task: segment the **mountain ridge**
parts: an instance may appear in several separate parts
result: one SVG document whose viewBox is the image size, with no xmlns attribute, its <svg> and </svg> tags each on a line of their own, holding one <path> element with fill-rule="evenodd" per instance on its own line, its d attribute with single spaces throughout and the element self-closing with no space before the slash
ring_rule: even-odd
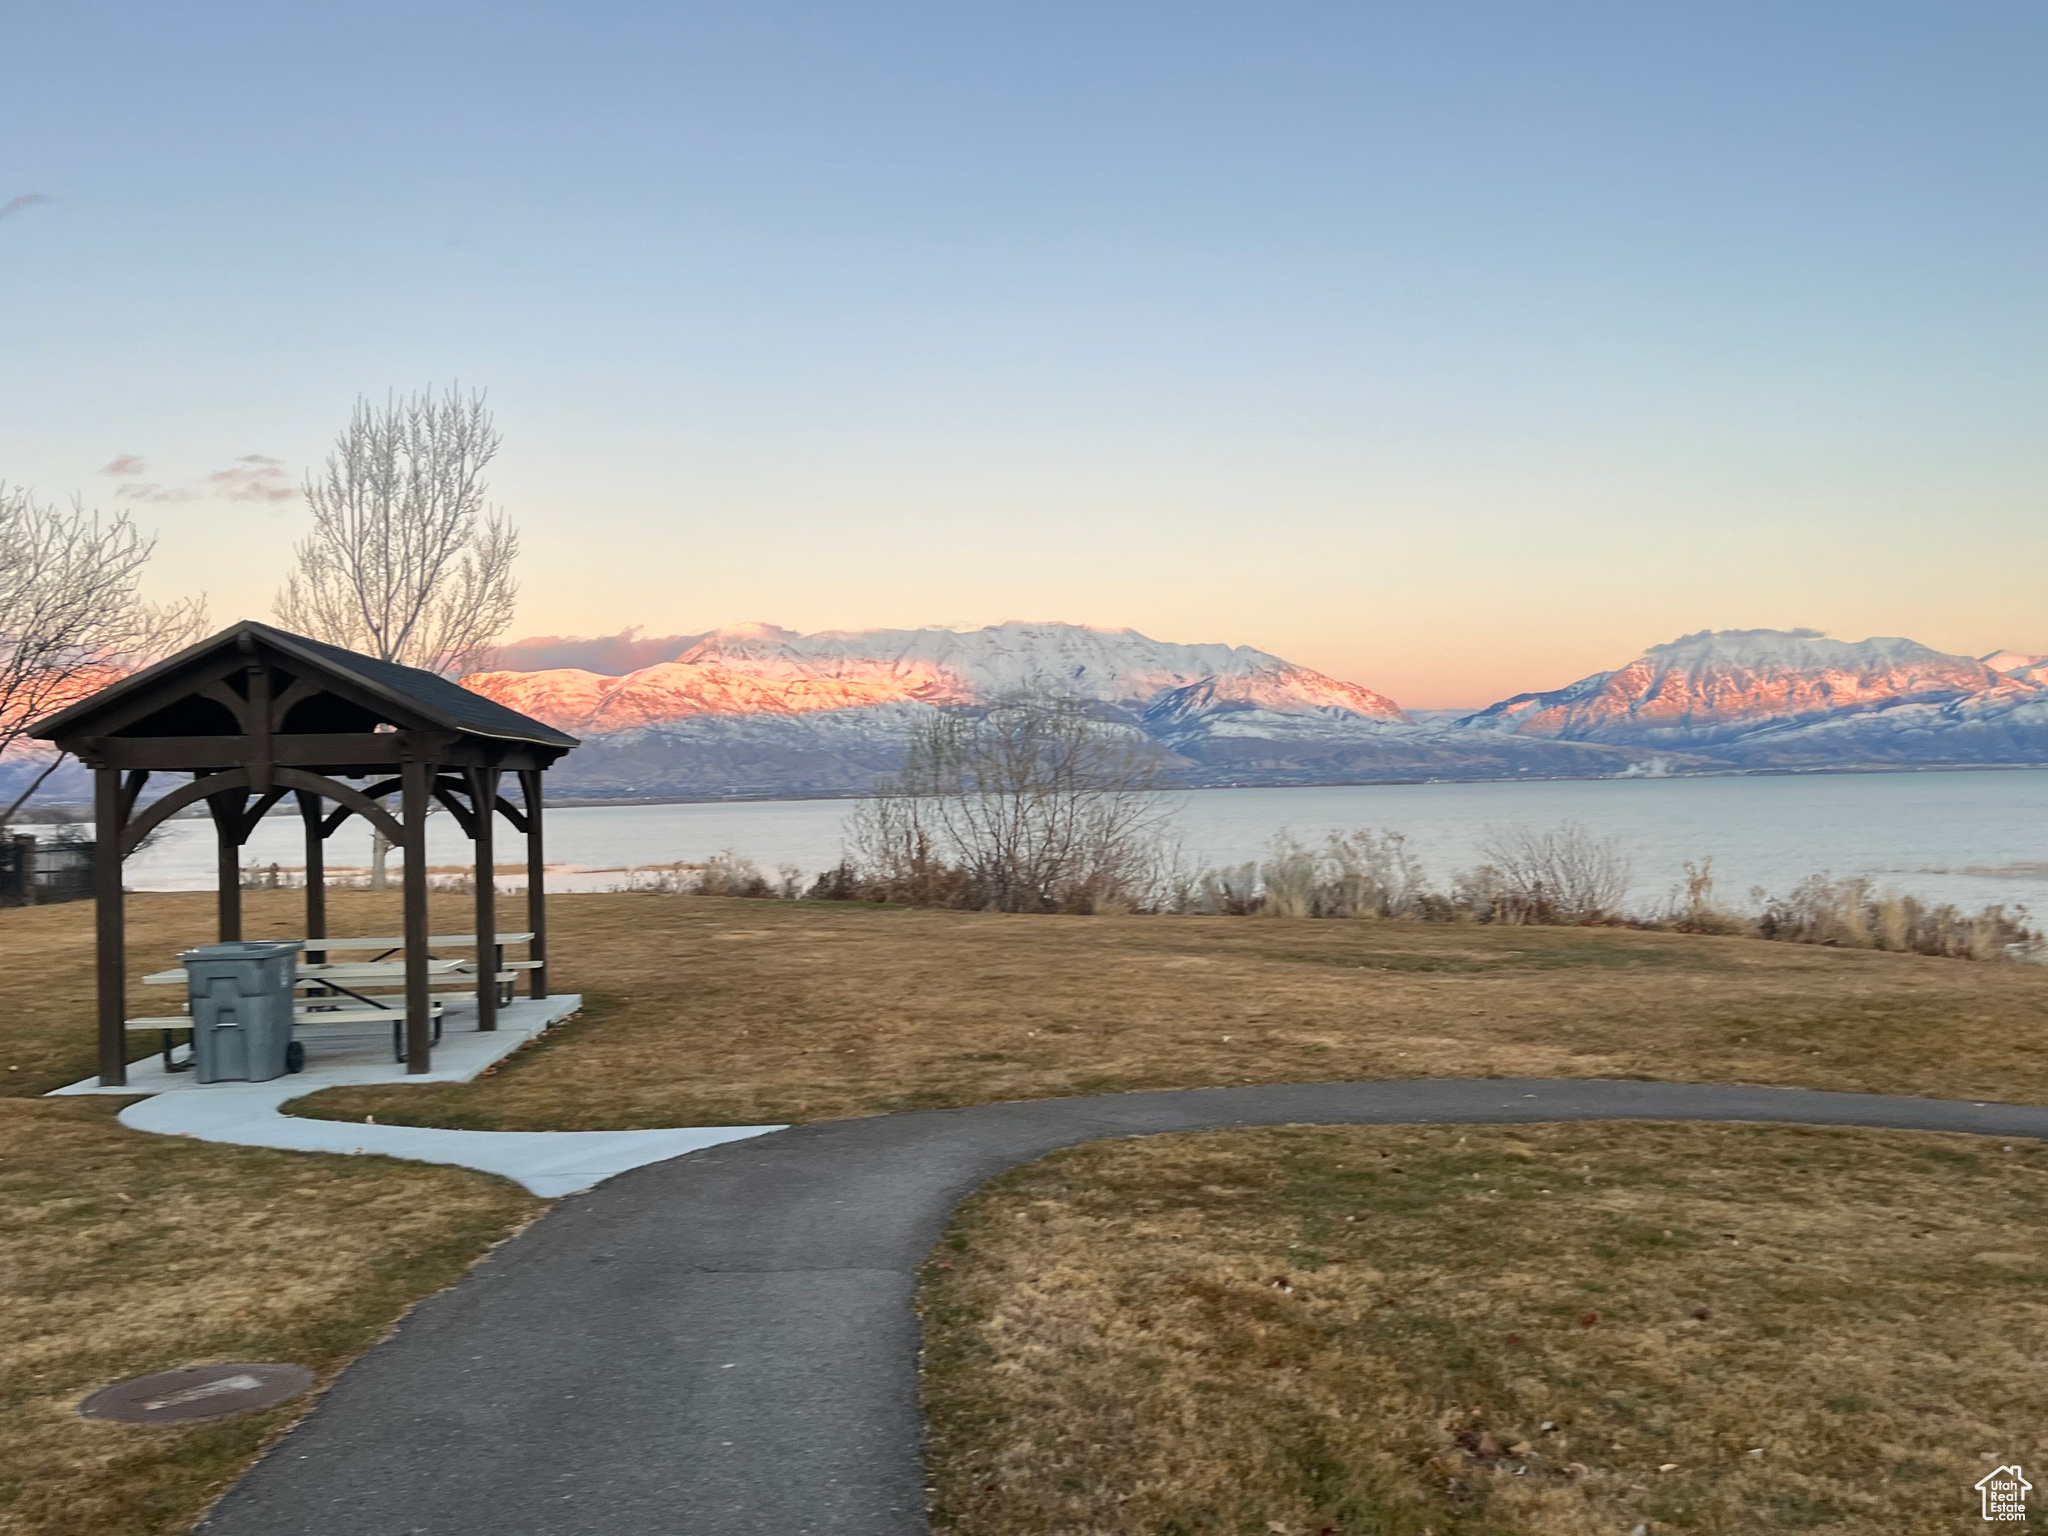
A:
<svg viewBox="0 0 2048 1536">
<path fill-rule="evenodd" d="M 1469 712 L 1406 712 L 1384 694 L 1247 646 L 1161 642 L 1134 630 L 1014 621 L 977 630 L 796 631 L 750 623 L 649 642 L 629 630 L 614 655 L 674 650 L 673 656 L 614 675 L 579 668 L 503 669 L 466 678 L 464 684 L 587 740 L 553 775 L 564 790 L 594 798 L 787 793 L 859 793 L 896 766 L 918 723 L 936 709 L 981 707 L 1032 688 L 1079 696 L 1150 744 L 1173 778 L 1190 785 L 1664 774 L 2048 762 L 2048 659 L 2015 652 L 1959 657 L 1895 636 L 1841 642 L 1814 630 L 1702 631 L 1650 648 L 1627 665 Z M 545 637 L 510 648 L 514 655 L 604 654 L 611 639 Z"/>
</svg>

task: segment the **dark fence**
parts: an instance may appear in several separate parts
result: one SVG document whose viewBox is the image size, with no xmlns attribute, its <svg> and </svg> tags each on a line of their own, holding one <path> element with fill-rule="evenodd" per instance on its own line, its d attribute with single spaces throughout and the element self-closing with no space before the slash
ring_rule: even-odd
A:
<svg viewBox="0 0 2048 1536">
<path fill-rule="evenodd" d="M 95 843 L 87 840 L 39 840 L 29 836 L 15 835 L 0 839 L 0 907 L 49 904 L 90 898 Z"/>
</svg>

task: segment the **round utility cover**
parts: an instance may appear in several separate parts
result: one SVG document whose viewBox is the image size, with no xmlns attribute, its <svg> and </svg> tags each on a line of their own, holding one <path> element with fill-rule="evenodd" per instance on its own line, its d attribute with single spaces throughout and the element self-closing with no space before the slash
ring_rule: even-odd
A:
<svg viewBox="0 0 2048 1536">
<path fill-rule="evenodd" d="M 277 1363 L 234 1362 L 182 1368 L 125 1380 L 90 1395 L 77 1409 L 82 1416 L 131 1423 L 179 1423 L 221 1418 L 269 1407 L 299 1395 L 312 1385 L 313 1375 L 297 1365 Z"/>
</svg>

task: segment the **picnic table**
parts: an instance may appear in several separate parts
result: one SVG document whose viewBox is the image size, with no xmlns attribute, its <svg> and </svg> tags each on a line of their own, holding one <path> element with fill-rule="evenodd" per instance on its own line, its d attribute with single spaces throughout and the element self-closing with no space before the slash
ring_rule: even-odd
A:
<svg viewBox="0 0 2048 1536">
<path fill-rule="evenodd" d="M 309 994 L 294 1005 L 294 1027 L 390 1021 L 396 1059 L 404 1060 L 404 1025 L 408 1015 L 403 998 L 389 999 L 388 994 L 406 987 L 406 961 L 386 957 L 404 950 L 403 938 L 373 936 L 287 940 L 302 944 L 304 953 L 371 952 L 372 959 L 298 964 L 294 985 Z M 520 971 L 535 969 L 540 961 L 504 961 L 504 946 L 532 941 L 533 932 L 493 933 L 490 951 L 495 962 L 488 980 L 502 1002 L 508 1001 Z M 485 986 L 479 955 L 478 960 L 432 957 L 426 963 L 428 987 Z M 182 1071 L 190 1064 L 173 1061 L 174 1032 L 191 1030 L 190 1012 L 125 1020 L 128 1030 L 160 1030 L 165 1070 Z M 440 1041 L 445 1004 L 477 1000 L 473 990 L 432 999 L 429 1005 L 434 1043 Z M 429 936 L 427 949 L 478 949 L 477 934 Z M 185 967 L 175 967 L 143 976 L 144 985 L 185 986 L 189 979 Z"/>
</svg>

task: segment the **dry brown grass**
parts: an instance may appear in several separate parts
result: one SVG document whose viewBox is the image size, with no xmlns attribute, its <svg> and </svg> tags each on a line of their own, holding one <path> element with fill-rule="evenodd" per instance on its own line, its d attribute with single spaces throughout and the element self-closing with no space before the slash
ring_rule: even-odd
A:
<svg viewBox="0 0 2048 1536">
<path fill-rule="evenodd" d="M 591 1127 L 793 1120 L 1040 1095 L 1210 1083 L 1473 1074 L 1631 1075 L 1812 1085 L 2016 1100 L 2048 1099 L 2047 970 L 1666 934 L 1285 920 L 1026 917 L 644 894 L 560 897 L 554 905 L 557 988 L 589 995 L 587 1015 L 483 1083 L 338 1091 L 308 1102 L 315 1112 L 484 1127 Z M 327 1372 L 537 1206 L 509 1186 L 456 1170 L 219 1147 L 131 1134 L 112 1124 L 109 1101 L 20 1102 L 91 1071 L 92 912 L 76 905 L 0 912 L 0 1056 L 9 1203 L 0 1256 L 25 1319 L 5 1343 L 8 1466 L 0 1530 L 101 1536 L 173 1530 L 236 1471 L 285 1413 L 174 1432 L 87 1425 L 69 1416 L 75 1401 L 107 1378 L 232 1356 L 294 1358 Z M 211 936 L 211 896 L 133 897 L 130 964 L 136 977 Z M 397 893 L 332 892 L 336 933 L 395 932 Z M 250 937 L 298 932 L 300 893 L 256 891 L 244 897 Z M 436 898 L 436 931 L 468 929 L 468 900 Z M 156 1012 L 167 994 L 137 986 L 133 1001 Z"/>
<path fill-rule="evenodd" d="M 2048 1453 L 2048 1260 L 2038 1240 L 2048 1208 L 2048 1148 L 1955 1136 L 1734 1126 L 1295 1129 L 1132 1139 L 1064 1152 L 998 1180 L 963 1207 L 924 1272 L 925 1388 L 938 1527 L 976 1536 L 1619 1536 L 1625 1532 L 1941 1534 L 1979 1526 L 1972 1484 L 2004 1459 L 2032 1467 Z"/>
<path fill-rule="evenodd" d="M 79 1400 L 110 1381 L 183 1365 L 238 1359 L 297 1361 L 326 1381 L 417 1299 L 454 1281 L 468 1264 L 542 1206 L 514 1185 L 481 1174 L 378 1158 L 327 1157 L 212 1145 L 127 1131 L 112 1120 L 121 1100 L 14 1101 L 0 1102 L 0 1284 L 9 1318 L 0 1343 L 0 1532 L 23 1536 L 144 1536 L 181 1531 L 311 1399 L 215 1424 L 147 1427 L 85 1421 L 74 1412 Z"/>
<path fill-rule="evenodd" d="M 486 1128 L 598 1128 L 801 1120 L 1027 1097 L 1172 1086 L 1450 1075 L 1642 1076 L 2048 1102 L 2048 968 L 1612 929 L 1505 928 L 1368 921 L 1155 917 L 1044 917 L 614 892 L 553 898 L 554 985 L 587 996 L 586 1016 L 476 1085 L 339 1090 L 301 1103 L 301 1112 Z M 39 1093 L 92 1072 L 90 906 L 0 910 L 3 1093 Z M 131 897 L 131 970 L 136 977 L 211 936 L 212 898 L 198 894 Z M 335 933 L 394 932 L 397 893 L 335 891 L 329 894 Z M 243 898 L 250 937 L 300 932 L 301 893 L 252 890 Z M 435 930 L 467 931 L 468 898 L 436 897 Z M 137 1011 L 161 1011 L 168 993 L 135 986 Z"/>
<path fill-rule="evenodd" d="M 1276 919 L 1020 916 L 630 893 L 558 897 L 552 904 L 556 984 L 590 999 L 585 1017 L 482 1083 L 445 1087 L 341 1090 L 302 1103 L 300 1112 L 484 1128 L 553 1128 L 780 1122 L 1041 1096 L 1189 1085 L 1468 1075 L 1636 1076 L 2048 1101 L 2048 969 L 1667 933 Z"/>
</svg>

